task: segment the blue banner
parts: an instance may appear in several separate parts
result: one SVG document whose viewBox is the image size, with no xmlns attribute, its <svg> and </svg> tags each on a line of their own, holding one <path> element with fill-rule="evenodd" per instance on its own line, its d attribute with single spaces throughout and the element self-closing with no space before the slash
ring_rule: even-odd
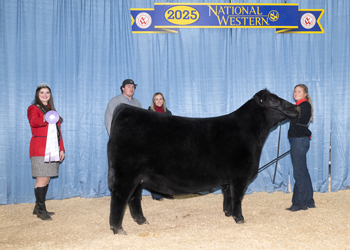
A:
<svg viewBox="0 0 350 250">
<path fill-rule="evenodd" d="M 277 33 L 325 33 L 319 21 L 325 11 L 322 9 L 298 9 L 298 4 L 270 4 L 256 3 L 252 4 L 244 3 L 227 4 L 209 3 L 195 3 L 191 4 L 181 3 L 154 3 L 154 8 L 149 8 L 145 9 L 135 8 L 131 9 L 131 24 L 133 33 L 177 33 L 177 28 L 275 28 Z"/>
<path fill-rule="evenodd" d="M 182 4 L 154 3 L 155 8 L 154 19 L 156 29 L 157 28 L 242 28 L 298 28 L 298 4 L 215 4 L 205 4 L 201 3 L 195 4 Z"/>
</svg>

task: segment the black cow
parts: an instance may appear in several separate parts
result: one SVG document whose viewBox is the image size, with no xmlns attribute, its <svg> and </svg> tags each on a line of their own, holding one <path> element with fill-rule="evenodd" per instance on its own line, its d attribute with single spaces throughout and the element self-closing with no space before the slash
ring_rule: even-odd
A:
<svg viewBox="0 0 350 250">
<path fill-rule="evenodd" d="M 108 145 L 108 185 L 111 193 L 110 216 L 110 226 L 115 234 L 126 234 L 122 227 L 122 221 L 126 207 L 128 203 L 131 215 L 138 224 L 148 223 L 142 212 L 141 203 L 142 188 L 169 195 L 176 195 L 196 193 L 222 186 L 224 197 L 224 210 L 227 216 L 233 216 L 237 223 L 243 223 L 244 219 L 241 209 L 241 204 L 246 188 L 257 174 L 261 152 L 265 141 L 271 129 L 279 123 L 289 117 L 295 118 L 299 113 L 294 105 L 265 90 L 261 90 L 242 106 L 234 112 L 224 116 L 208 118 L 190 118 L 174 116 L 167 116 L 157 113 L 126 105 L 121 105 L 117 107 L 114 113 Z"/>
</svg>

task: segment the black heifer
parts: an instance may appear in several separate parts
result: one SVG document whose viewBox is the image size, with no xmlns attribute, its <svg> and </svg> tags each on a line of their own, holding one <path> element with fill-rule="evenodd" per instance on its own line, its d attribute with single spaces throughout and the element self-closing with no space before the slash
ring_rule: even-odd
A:
<svg viewBox="0 0 350 250">
<path fill-rule="evenodd" d="M 108 183 L 111 194 L 110 221 L 111 228 L 115 234 L 126 234 L 122 227 L 122 221 L 126 207 L 128 203 L 131 215 L 138 224 L 148 223 L 143 215 L 141 204 L 141 198 L 142 188 L 170 195 L 188 194 L 208 190 L 215 187 L 223 186 L 224 202 L 224 208 L 226 215 L 232 215 L 237 223 L 243 223 L 244 219 L 241 210 L 241 203 L 247 186 L 257 174 L 260 156 L 264 143 L 271 129 L 279 123 L 289 117 L 296 117 L 299 113 L 294 105 L 265 90 L 261 90 L 242 106 L 234 112 L 224 116 L 209 118 L 189 118 L 174 116 L 168 116 L 125 105 L 118 106 L 114 113 L 108 145 Z"/>
</svg>

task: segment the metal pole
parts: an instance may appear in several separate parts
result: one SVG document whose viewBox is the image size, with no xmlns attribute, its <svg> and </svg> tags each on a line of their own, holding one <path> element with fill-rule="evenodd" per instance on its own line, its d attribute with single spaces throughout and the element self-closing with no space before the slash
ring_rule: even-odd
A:
<svg viewBox="0 0 350 250">
<path fill-rule="evenodd" d="M 280 126 L 279 133 L 278 146 L 277 155 L 275 168 L 273 180 L 273 184 L 275 183 L 275 179 L 277 170 L 278 159 L 279 155 L 280 142 L 281 130 L 281 124 Z"/>
</svg>

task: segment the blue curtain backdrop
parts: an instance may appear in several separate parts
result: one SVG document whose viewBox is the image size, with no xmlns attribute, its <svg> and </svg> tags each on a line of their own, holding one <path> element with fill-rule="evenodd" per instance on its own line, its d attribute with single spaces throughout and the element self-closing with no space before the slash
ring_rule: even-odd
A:
<svg viewBox="0 0 350 250">
<path fill-rule="evenodd" d="M 60 166 L 59 177 L 51 180 L 48 199 L 61 199 L 79 196 L 88 198 L 109 195 L 107 184 L 107 146 L 108 136 L 104 126 L 104 111 L 110 99 L 120 93 L 119 87 L 124 79 L 132 77 L 138 85 L 135 96 L 146 110 L 150 106 L 153 94 L 158 91 L 164 94 L 169 108 L 174 115 L 193 117 L 208 117 L 226 114 L 237 109 L 261 89 L 266 88 L 287 100 L 293 102 L 293 89 L 296 84 L 307 84 L 314 106 L 314 122 L 309 126 L 313 134 L 307 160 L 314 190 L 318 192 L 329 192 L 329 148 L 332 143 L 331 191 L 350 188 L 349 146 L 348 141 L 350 101 L 349 74 L 350 62 L 350 2 L 346 0 L 318 0 L 286 1 L 290 3 L 298 3 L 300 9 L 325 9 L 321 22 L 325 34 L 276 34 L 274 29 L 179 29 L 177 34 L 131 34 L 130 8 L 153 8 L 155 0 L 71 0 L 67 1 L 51 0 L 0 0 L 0 120 L 0 204 L 34 202 L 34 180 L 31 176 L 29 149 L 31 133 L 26 110 L 33 100 L 37 85 L 45 81 L 50 85 L 57 110 L 63 118 L 62 131 L 67 156 Z M 249 187 L 247 193 L 262 191 L 272 192 L 277 191 L 289 192 L 289 185 L 294 186 L 290 156 L 279 160 L 275 183 L 273 183 L 274 165 L 261 172 Z M 278 126 L 270 134 L 265 144 L 261 158 L 261 166 L 276 158 L 279 132 Z M 283 3 L 284 0 L 253 1 L 163 0 L 157 2 L 230 3 Z M 280 155 L 290 149 L 287 134 L 289 122 L 281 124 L 281 136 Z"/>
</svg>

